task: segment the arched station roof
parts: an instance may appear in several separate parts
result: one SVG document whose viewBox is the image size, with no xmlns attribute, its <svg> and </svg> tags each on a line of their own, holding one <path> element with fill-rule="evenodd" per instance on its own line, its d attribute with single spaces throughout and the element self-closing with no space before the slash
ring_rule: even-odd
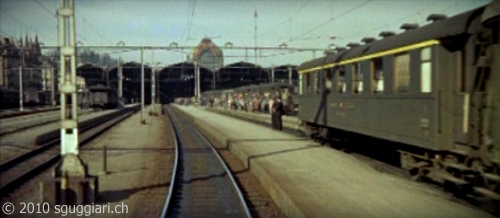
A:
<svg viewBox="0 0 500 218">
<path fill-rule="evenodd" d="M 291 70 L 292 76 L 292 81 L 294 81 L 294 84 L 297 83 L 298 77 L 298 69 L 297 65 L 285 64 L 287 65 L 282 65 L 268 68 L 268 72 L 272 78 L 271 71 L 272 73 L 272 69 L 274 69 L 274 82 L 288 82 L 289 80 L 289 69 Z"/>
<path fill-rule="evenodd" d="M 158 71 L 158 76 L 160 80 L 169 79 L 174 79 L 172 80 L 181 79 L 186 79 L 186 78 L 194 76 L 195 64 L 189 61 L 184 61 L 186 62 L 181 62 L 175 63 L 163 68 Z M 201 65 L 199 65 L 200 69 L 200 75 L 204 80 L 204 77 L 208 77 L 212 75 L 212 71 L 209 69 Z"/>
<path fill-rule="evenodd" d="M 96 65 L 92 63 L 85 63 L 79 65 L 76 70 L 77 72 L 77 76 L 84 78 L 87 87 L 92 86 L 99 84 L 105 85 L 107 82 L 107 76 L 105 70 L 100 66 Z"/>
<path fill-rule="evenodd" d="M 219 88 L 233 88 L 252 84 L 267 83 L 269 80 L 269 75 L 268 71 L 264 68 L 258 65 L 248 62 L 240 61 L 228 65 L 220 69 L 216 73 L 220 84 Z"/>
<path fill-rule="evenodd" d="M 133 61 L 129 62 L 127 62 L 121 65 L 123 74 L 124 80 L 140 80 L 141 76 L 141 63 Z M 117 80 L 118 78 L 118 67 L 114 67 L 109 70 L 109 76 L 111 80 Z M 145 81 L 149 81 L 151 78 L 151 74 L 152 68 L 147 65 L 144 65 L 144 67 Z"/>
</svg>

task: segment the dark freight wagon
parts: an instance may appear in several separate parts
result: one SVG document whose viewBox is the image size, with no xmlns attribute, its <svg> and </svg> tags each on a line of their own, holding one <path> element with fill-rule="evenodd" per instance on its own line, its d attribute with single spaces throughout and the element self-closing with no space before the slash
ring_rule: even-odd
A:
<svg viewBox="0 0 500 218">
<path fill-rule="evenodd" d="M 116 91 L 105 86 L 101 85 L 97 85 L 88 88 L 88 103 L 91 108 L 101 109 L 105 109 L 116 108 L 118 105 L 118 97 Z"/>
</svg>

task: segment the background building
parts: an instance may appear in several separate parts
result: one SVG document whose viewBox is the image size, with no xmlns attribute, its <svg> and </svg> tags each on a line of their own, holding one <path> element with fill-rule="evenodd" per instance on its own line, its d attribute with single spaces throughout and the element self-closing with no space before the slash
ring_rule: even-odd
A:
<svg viewBox="0 0 500 218">
<path fill-rule="evenodd" d="M 216 71 L 216 69 L 222 68 L 224 63 L 223 56 L 223 54 L 219 47 L 212 42 L 211 39 L 207 38 L 203 38 L 196 48 L 194 49 L 191 62 L 192 61 L 198 61 L 199 64 L 208 69 L 212 71 Z"/>
</svg>

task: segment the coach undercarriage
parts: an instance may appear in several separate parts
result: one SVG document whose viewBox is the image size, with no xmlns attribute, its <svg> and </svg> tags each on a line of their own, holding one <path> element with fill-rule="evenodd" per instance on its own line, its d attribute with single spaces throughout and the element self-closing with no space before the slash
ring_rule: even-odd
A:
<svg viewBox="0 0 500 218">
<path fill-rule="evenodd" d="M 442 185 L 458 196 L 470 197 L 475 199 L 479 197 L 486 197 L 496 201 L 500 200 L 500 170 L 499 163 L 484 161 L 481 157 L 481 150 L 471 147 L 468 152 L 462 151 L 441 151 L 404 149 L 412 146 L 399 144 L 394 147 L 400 154 L 400 167 L 406 170 L 412 179 L 419 181 L 429 179 Z M 365 137 L 358 134 L 353 134 L 347 137 L 345 133 L 335 129 L 311 124 L 306 124 L 307 134 L 320 143 L 355 141 L 353 138 Z"/>
<path fill-rule="evenodd" d="M 401 166 L 409 172 L 413 179 L 420 180 L 424 178 L 428 178 L 452 188 L 455 194 L 466 194 L 481 195 L 496 200 L 500 200 L 500 180 L 498 163 L 492 163 L 488 165 L 480 158 L 477 151 L 473 151 L 468 153 L 442 152 L 425 152 L 424 155 L 401 151 Z"/>
</svg>

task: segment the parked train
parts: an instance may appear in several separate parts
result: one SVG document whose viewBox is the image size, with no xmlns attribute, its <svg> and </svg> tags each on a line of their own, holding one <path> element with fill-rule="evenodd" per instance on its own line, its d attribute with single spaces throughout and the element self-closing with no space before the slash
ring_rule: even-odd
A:
<svg viewBox="0 0 500 218">
<path fill-rule="evenodd" d="M 78 101 L 80 107 L 85 107 L 97 109 L 109 109 L 118 107 L 119 103 L 118 95 L 116 91 L 110 88 L 100 84 L 93 86 L 89 87 L 87 90 L 83 90 L 78 92 Z"/>
<path fill-rule="evenodd" d="M 118 107 L 119 103 L 116 90 L 114 90 L 102 85 L 96 85 L 83 90 L 79 90 L 77 94 L 78 106 L 82 108 L 107 109 Z M 52 105 L 50 91 L 43 91 L 27 90 L 24 94 L 24 98 L 23 107 L 31 107 Z M 1 109 L 18 108 L 20 96 L 18 90 L 2 88 L 0 91 Z M 60 101 L 59 93 L 55 93 L 55 103 L 58 105 Z M 67 102 L 71 104 L 71 99 L 68 95 Z"/>
<path fill-rule="evenodd" d="M 3 109 L 15 108 L 19 107 L 20 101 L 20 95 L 19 90 L 12 89 L 8 88 L 3 88 L 3 86 L 0 90 L 1 107 L 0 108 Z M 23 106 L 26 107 L 31 107 L 42 106 L 46 105 L 44 100 L 43 93 L 34 89 L 28 89 L 24 91 L 23 96 Z"/>
<path fill-rule="evenodd" d="M 243 110 L 251 112 L 259 112 L 268 113 L 275 98 L 279 96 L 282 100 L 285 112 L 290 115 L 296 114 L 298 107 L 296 99 L 297 87 L 293 85 L 285 83 L 271 83 L 267 84 L 251 85 L 239 87 L 234 89 L 230 89 L 210 91 L 203 92 L 201 95 L 201 100 L 203 105 L 213 107 L 222 107 L 235 110 Z"/>
<path fill-rule="evenodd" d="M 328 140 L 332 138 L 341 138 L 351 135 L 363 135 L 396 142 L 409 149 L 400 151 L 402 167 L 408 170 L 416 179 L 427 178 L 447 184 L 473 195 L 484 196 L 500 200 L 500 16 L 499 11 L 500 1 L 495 1 L 490 4 L 449 18 L 433 15 L 428 18 L 432 23 L 421 27 L 411 28 L 400 34 L 381 34 L 387 36 L 379 40 L 365 39 L 363 45 L 350 44 L 350 48 L 303 63 L 298 67 L 301 76 L 298 117 L 308 129 L 311 136 Z"/>
</svg>

